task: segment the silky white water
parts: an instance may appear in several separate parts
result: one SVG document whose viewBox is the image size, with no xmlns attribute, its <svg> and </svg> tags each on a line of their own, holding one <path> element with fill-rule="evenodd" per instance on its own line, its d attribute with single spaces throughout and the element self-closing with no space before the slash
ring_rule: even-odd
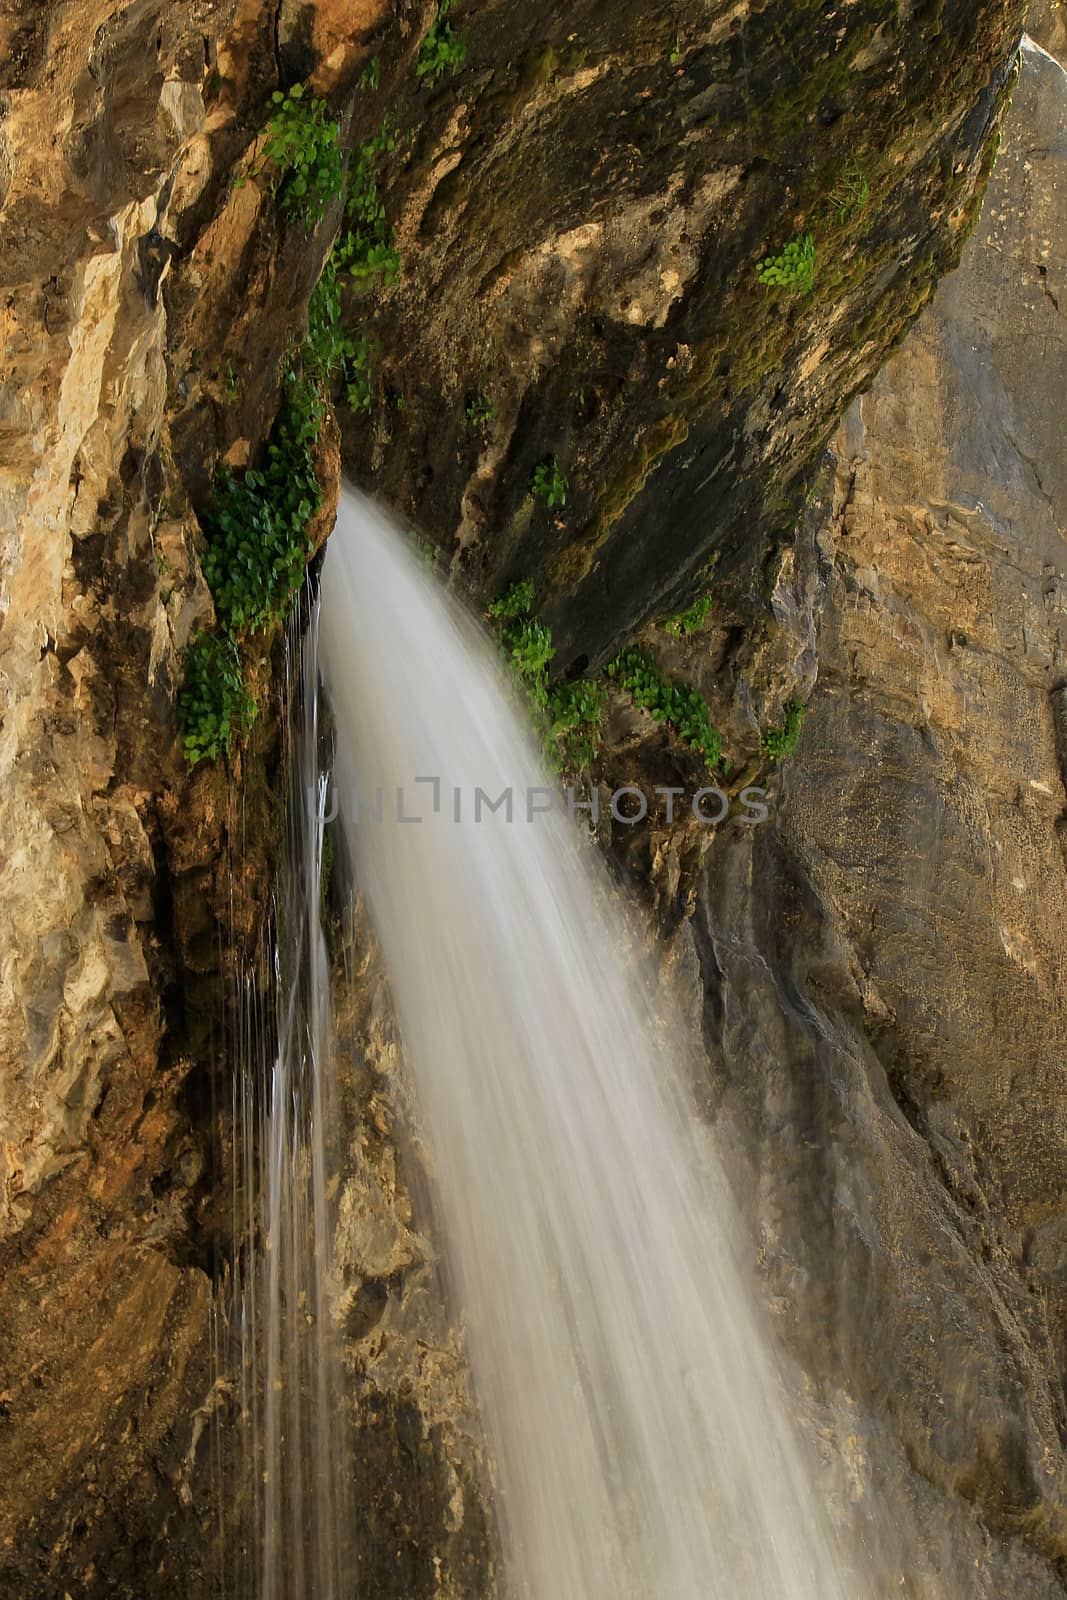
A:
<svg viewBox="0 0 1067 1600">
<path fill-rule="evenodd" d="M 860 1592 L 842 1578 L 749 1285 L 742 1239 L 722 1175 L 696 1133 L 679 1050 L 622 951 L 626 942 L 604 877 L 565 811 L 543 811 L 552 789 L 500 674 L 492 645 L 419 566 L 400 537 L 366 501 L 345 493 L 323 575 L 322 666 L 336 721 L 336 798 L 385 953 L 436 1188 L 452 1281 L 467 1331 L 474 1379 L 498 1478 L 498 1508 L 512 1594 L 550 1600 L 843 1600 Z M 513 814 L 474 808 L 478 788 L 492 801 L 512 790 Z"/>
<path fill-rule="evenodd" d="M 337 1166 L 336 1040 L 326 947 L 320 914 L 326 780 L 319 763 L 318 608 L 305 594 L 287 632 L 284 685 L 290 753 L 288 802 L 273 899 L 258 957 L 247 970 L 232 972 L 235 1033 L 227 1048 L 234 1065 L 232 1106 L 233 1152 L 232 1228 L 239 1250 L 231 1314 L 239 1459 L 236 1478 L 247 1499 L 237 1520 L 244 1536 L 234 1545 L 225 1593 L 239 1600 L 340 1600 L 353 1594 L 353 1520 L 348 1502 L 340 1356 L 331 1292 L 333 1213 L 327 1190 Z"/>
</svg>

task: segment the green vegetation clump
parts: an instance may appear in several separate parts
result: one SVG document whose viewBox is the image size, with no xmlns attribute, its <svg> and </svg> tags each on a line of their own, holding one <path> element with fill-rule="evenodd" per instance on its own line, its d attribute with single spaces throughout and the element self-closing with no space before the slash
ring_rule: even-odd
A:
<svg viewBox="0 0 1067 1600">
<path fill-rule="evenodd" d="M 380 86 L 380 66 L 378 57 L 375 55 L 370 58 L 359 79 L 359 85 L 361 89 L 371 92 L 377 92 Z"/>
<path fill-rule="evenodd" d="M 213 502 L 201 519 L 207 543 L 201 566 L 215 602 L 217 633 L 201 635 L 185 654 L 185 683 L 178 704 L 185 757 L 190 764 L 228 754 L 233 737 L 249 728 L 256 707 L 243 682 L 242 642 L 283 618 L 301 583 L 311 551 L 310 524 L 323 500 L 313 457 L 331 385 L 339 379 L 351 410 L 369 413 L 375 393 L 371 341 L 345 329 L 342 318 L 342 274 L 360 278 L 381 272 L 390 282 L 399 270 L 399 260 L 378 192 L 374 161 L 395 146 L 395 136 L 385 123 L 376 136 L 360 147 L 351 168 L 345 211 L 349 224 L 331 250 L 309 302 L 307 339 L 285 372 L 280 410 L 266 442 L 263 463 L 240 473 L 226 467 L 217 477 Z M 346 191 L 337 130 L 322 101 L 307 100 L 300 86 L 275 94 L 265 154 L 278 170 L 282 209 L 311 223 L 320 219 L 330 201 Z"/>
<path fill-rule="evenodd" d="M 178 704 L 183 733 L 183 753 L 190 767 L 203 759 L 217 760 L 220 755 L 229 753 L 234 735 L 247 732 L 254 722 L 257 706 L 245 686 L 240 654 L 234 638 L 202 632 L 183 651 L 184 681 Z"/>
<path fill-rule="evenodd" d="M 547 765 L 557 772 L 575 773 L 592 763 L 600 746 L 605 697 L 603 687 L 590 678 L 550 686 L 547 671 L 555 653 L 550 629 L 531 616 L 534 599 L 534 585 L 527 579 L 512 584 L 503 596 L 491 603 L 487 611 L 503 653 L 524 695 L 541 739 Z"/>
<path fill-rule="evenodd" d="M 770 729 L 763 734 L 762 745 L 765 754 L 775 763 L 794 753 L 798 743 L 804 718 L 804 707 L 795 700 L 786 705 L 783 726 Z"/>
<path fill-rule="evenodd" d="M 568 485 L 554 458 L 550 458 L 535 468 L 530 481 L 530 490 L 535 497 L 542 499 L 550 509 L 560 508 L 566 504 Z"/>
<path fill-rule="evenodd" d="M 488 618 L 497 623 L 509 623 L 528 615 L 532 610 L 534 599 L 534 586 L 530 580 L 521 580 L 512 584 L 503 596 L 490 603 L 487 609 Z"/>
<path fill-rule="evenodd" d="M 480 431 L 486 429 L 495 420 L 497 413 L 496 404 L 479 388 L 468 396 L 465 411 L 466 418 L 471 427 Z"/>
<path fill-rule="evenodd" d="M 704 595 L 696 600 L 688 609 L 672 617 L 665 625 L 665 631 L 673 636 L 680 637 L 694 633 L 702 627 L 710 612 L 713 598 L 709 595 Z"/>
<path fill-rule="evenodd" d="M 369 413 L 372 407 L 374 388 L 373 356 L 370 341 L 364 336 L 347 332 L 342 322 L 342 288 L 335 254 L 330 253 L 309 303 L 307 337 L 301 352 L 302 370 L 325 390 L 337 376 L 342 380 L 346 402 L 354 412 Z"/>
<path fill-rule="evenodd" d="M 654 718 L 671 726 L 681 739 L 704 756 L 709 765 L 718 765 L 722 759 L 722 738 L 711 722 L 707 702 L 692 686 L 665 678 L 656 664 L 644 651 L 632 646 L 618 655 L 607 667 L 607 675 L 632 697 L 637 705 L 649 711 Z"/>
<path fill-rule="evenodd" d="M 758 263 L 757 276 L 760 283 L 770 287 L 777 287 L 799 293 L 807 293 L 813 289 L 816 249 L 814 237 L 810 232 L 798 236 L 788 243 L 778 255 L 765 257 Z"/>
<path fill-rule="evenodd" d="M 273 113 L 268 124 L 264 155 L 277 171 L 279 180 L 272 187 L 286 216 L 311 226 L 321 220 L 331 202 L 344 194 L 345 183 L 339 124 L 324 100 L 306 96 L 305 87 L 296 83 L 287 92 L 275 91 L 272 96 Z"/>
<path fill-rule="evenodd" d="M 201 564 L 214 598 L 217 616 L 229 632 L 260 630 L 283 614 L 293 594 L 299 589 L 310 550 L 308 525 L 321 504 L 321 492 L 312 455 L 325 406 L 319 388 L 307 377 L 290 370 L 285 377 L 281 408 L 267 441 L 264 467 L 247 470 L 241 478 L 228 468 L 217 479 L 215 501 L 203 520 L 208 547 Z"/>
<path fill-rule="evenodd" d="M 432 574 L 436 571 L 441 552 L 437 546 L 419 533 L 415 528 L 408 529 L 408 537 L 412 550 L 420 564 L 426 571 Z"/>
<path fill-rule="evenodd" d="M 568 773 L 577 773 L 589 767 L 595 759 L 602 741 L 603 719 L 606 698 L 603 686 L 595 681 L 583 678 L 560 684 L 549 689 L 547 710 L 550 718 L 550 731 L 556 754 L 553 764 L 557 770 Z"/>
<path fill-rule="evenodd" d="M 437 14 L 423 42 L 415 66 L 416 75 L 431 85 L 436 84 L 446 73 L 455 75 L 465 63 L 467 55 L 467 35 L 465 30 L 457 33 L 447 19 L 454 0 L 439 0 Z"/>
<path fill-rule="evenodd" d="M 374 137 L 360 145 L 352 158 L 346 187 L 345 226 L 334 245 L 331 257 L 337 267 L 359 280 L 381 275 L 388 285 L 399 277 L 401 262 L 395 243 L 394 230 L 387 220 L 385 207 L 378 189 L 377 162 L 382 155 L 395 149 L 398 138 L 387 118 Z"/>
<path fill-rule="evenodd" d="M 858 167 L 850 167 L 835 186 L 831 199 L 838 221 L 844 223 L 867 207 L 870 197 L 870 184 Z"/>
<path fill-rule="evenodd" d="M 257 708 L 245 684 L 240 640 L 283 618 L 302 581 L 311 549 L 309 524 L 323 501 L 313 454 L 325 407 L 323 387 L 333 354 L 328 317 L 325 332 L 320 322 L 305 348 L 301 372 L 290 366 L 285 374 L 282 401 L 266 445 L 264 464 L 239 475 L 227 467 L 218 475 L 214 500 L 202 519 L 207 546 L 200 563 L 215 603 L 218 632 L 200 634 L 184 652 L 185 682 L 177 700 L 185 758 L 190 766 L 228 754 L 235 735 L 249 731 Z"/>
</svg>

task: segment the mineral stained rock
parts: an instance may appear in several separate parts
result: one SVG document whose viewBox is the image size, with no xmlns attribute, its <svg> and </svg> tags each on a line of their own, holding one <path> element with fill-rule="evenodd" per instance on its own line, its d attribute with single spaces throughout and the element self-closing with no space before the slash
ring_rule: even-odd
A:
<svg viewBox="0 0 1067 1600">
<path fill-rule="evenodd" d="M 758 1195 L 760 1257 L 778 1328 L 804 1369 L 817 1430 L 838 1440 L 852 1513 L 916 1595 L 1062 1596 L 1067 1572 L 1067 1466 L 1063 1376 L 1067 1359 L 1067 1100 L 1063 1078 L 1065 1031 L 1064 683 L 1067 678 L 1067 484 L 1061 434 L 1067 279 L 1067 78 L 1056 61 L 1028 43 L 981 225 L 903 346 L 850 411 L 833 444 L 837 470 L 826 506 L 809 512 L 767 598 L 755 597 L 749 626 L 766 640 L 744 658 L 754 678 L 790 667 L 809 705 L 796 755 L 769 774 L 771 819 L 760 829 L 729 825 L 714 842 L 616 836 L 615 848 L 654 914 L 708 1046 L 708 1110 L 737 1156 L 745 1196 Z M 611 778 L 664 769 L 663 736 L 626 729 L 608 759 Z M 716 691 L 719 623 L 689 647 L 689 668 Z M 752 709 L 768 684 L 739 685 L 732 669 L 718 688 L 725 708 Z"/>
<path fill-rule="evenodd" d="M 272 421 L 283 360 L 302 338 L 307 301 L 338 221 L 336 210 L 310 231 L 286 225 L 257 165 L 272 91 L 303 77 L 330 97 L 354 146 L 394 127 L 379 181 L 403 266 L 398 281 L 348 298 L 345 316 L 375 355 L 372 413 L 342 414 L 346 466 L 448 550 L 458 583 L 486 594 L 516 574 L 532 576 L 555 625 L 561 665 L 597 660 L 661 607 L 691 598 L 713 554 L 739 594 L 774 551 L 779 592 L 804 577 L 804 553 L 782 555 L 811 469 L 845 402 L 869 381 L 956 254 L 981 199 L 1021 18 L 1016 2 L 782 5 L 458 3 L 467 60 L 434 84 L 415 71 L 432 4 L 175 0 L 171 4 L 10 0 L 0 15 L 0 270 L 4 299 L 0 449 L 0 1123 L 0 1587 L 25 1599 L 212 1595 L 221 1554 L 206 1425 L 228 1427 L 210 1348 L 232 1247 L 225 1211 L 228 1084 L 211 1032 L 221 1002 L 218 951 L 256 946 L 282 761 L 269 687 L 275 638 L 264 642 L 258 729 L 225 770 L 184 770 L 175 715 L 183 646 L 214 615 L 197 557 L 215 468 L 252 462 Z M 379 1593 L 473 1595 L 491 1584 L 484 1515 L 475 1492 L 460 1495 L 448 1430 L 467 1426 L 455 1361 L 436 1372 L 417 1340 L 440 1324 L 428 1258 L 375 1266 L 357 1228 L 348 1243 L 368 1282 L 351 1302 L 353 1344 L 370 1338 L 354 1421 L 367 1448 L 368 1568 Z M 991 1358 L 989 1384 L 1028 1397 L 1005 1452 L 992 1422 L 967 1455 L 934 1438 L 915 1459 L 936 1486 L 968 1459 L 958 1491 L 986 1517 L 1031 1518 L 1043 1557 L 1060 1535 L 1033 1451 L 1054 1439 L 1047 1364 L 1018 1377 L 1011 1353 Z M 1049 1149 L 1023 1159 L 1021 1122 L 997 1121 L 1012 1227 L 1025 1228 L 1032 1269 L 1051 1283 L 1058 1261 Z M 408 1204 L 386 1121 L 362 1222 L 407 1240 Z M 812 289 L 762 284 L 758 264 L 812 234 Z M 566 505 L 551 511 L 528 494 L 533 468 L 552 457 L 569 484 Z M 880 968 L 873 979 L 904 1051 L 912 1024 Z M 917 1068 L 884 1068 L 929 1121 Z M 496 408 L 487 431 L 466 415 L 475 389 Z M 1005 923 L 1023 966 L 1033 953 L 1017 917 Z M 854 1350 L 849 1381 L 870 1412 Z M 999 1457 L 1020 1464 L 1006 1489 Z M 789 848 L 784 808 L 773 837 Z"/>
</svg>

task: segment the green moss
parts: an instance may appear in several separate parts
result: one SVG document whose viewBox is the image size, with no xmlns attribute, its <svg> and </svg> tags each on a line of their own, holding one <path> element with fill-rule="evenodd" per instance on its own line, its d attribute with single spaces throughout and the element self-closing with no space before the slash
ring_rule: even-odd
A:
<svg viewBox="0 0 1067 1600">
<path fill-rule="evenodd" d="M 685 636 L 698 631 L 706 621 L 712 606 L 712 596 L 707 594 L 695 600 L 689 608 L 669 619 L 664 625 L 666 632 L 677 637 Z"/>
<path fill-rule="evenodd" d="M 662 419 L 649 428 L 617 476 L 602 492 L 594 511 L 587 543 L 593 551 L 606 540 L 613 526 L 644 487 L 663 456 L 683 442 L 688 436 L 689 422 L 685 414 L 675 413 Z"/>
<path fill-rule="evenodd" d="M 800 738 L 805 708 L 795 700 L 786 705 L 783 726 L 765 731 L 762 740 L 762 747 L 765 753 L 773 762 L 777 763 L 794 753 Z"/>
</svg>

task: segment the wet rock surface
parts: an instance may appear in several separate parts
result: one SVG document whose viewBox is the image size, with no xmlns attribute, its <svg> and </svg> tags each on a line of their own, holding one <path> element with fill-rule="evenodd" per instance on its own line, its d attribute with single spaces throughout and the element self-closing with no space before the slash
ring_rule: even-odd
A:
<svg viewBox="0 0 1067 1600">
<path fill-rule="evenodd" d="M 854 520 L 876 473 L 842 447 L 838 516 L 793 549 L 794 504 L 845 399 L 870 378 L 955 254 L 979 201 L 1020 17 L 1017 4 L 924 5 L 898 21 L 874 5 L 741 8 L 635 4 L 523 10 L 504 0 L 459 9 L 470 51 L 462 74 L 428 87 L 413 71 L 432 8 L 412 3 L 265 7 L 257 0 L 118 7 L 103 1 L 4 8 L 0 240 L 4 303 L 0 672 L 0 1586 L 19 1596 L 210 1596 L 232 1555 L 218 1521 L 211 1439 L 235 1421 L 211 1351 L 232 1257 L 220 953 L 251 949 L 261 932 L 285 752 L 273 713 L 280 640 L 264 640 L 258 729 L 227 771 L 183 768 L 174 709 L 184 644 L 213 614 L 196 555 L 216 463 L 251 460 L 271 423 L 280 378 L 337 217 L 309 232 L 282 226 L 267 184 L 249 178 L 272 89 L 308 72 L 364 139 L 392 115 L 401 135 L 382 178 L 404 265 L 399 284 L 348 306 L 377 349 L 376 410 L 343 420 L 345 465 L 448 549 L 459 586 L 488 594 L 516 573 L 535 577 L 567 664 L 601 656 L 662 606 L 689 598 L 713 553 L 735 617 L 694 670 L 755 763 L 760 719 L 819 670 L 819 693 L 769 831 L 729 849 L 649 852 L 661 912 L 708 989 L 705 1035 L 721 1043 L 748 1006 L 750 1073 L 710 1094 L 760 1172 L 780 1158 L 796 1188 L 765 1180 L 768 1276 L 800 1319 L 854 1291 L 891 1308 L 951 1281 L 961 1334 L 953 1367 L 925 1349 L 869 1372 L 859 1326 L 842 1325 L 807 1358 L 828 1415 L 852 1417 L 875 1471 L 883 1455 L 954 1533 L 952 1547 L 1037 1596 L 1060 1552 L 1057 1355 L 1062 1343 L 1059 1165 L 1053 1121 L 1057 901 L 1026 919 L 1001 873 L 996 924 L 978 914 L 982 876 L 998 841 L 1014 873 L 1048 872 L 1063 786 L 1052 744 L 1056 656 L 1046 628 L 1007 675 L 982 596 L 937 661 L 957 686 L 934 735 L 912 682 L 922 650 L 891 657 L 880 624 L 896 604 L 847 604 L 881 535 Z M 385 1092 L 393 1058 L 387 1020 L 356 1014 L 343 1315 L 370 1592 L 408 1599 L 493 1593 L 493 1544 L 460 1341 L 444 1304 L 428 1215 L 413 1207 Z M 893 827 L 937 892 L 972 1001 L 930 1039 L 929 1017 L 949 1010 L 914 892 L 893 902 L 904 929 L 854 931 L 874 902 L 835 874 L 830 786 L 855 767 L 838 744 L 914 777 L 910 808 L 894 790 Z M 898 1212 L 894 1249 L 855 1244 L 840 1257 L 816 1145 L 850 1203 L 836 1074 L 798 996 L 813 984 L 849 1036 L 858 1120 L 892 1147 L 901 1189 L 921 1191 L 936 1281 Z M 814 294 L 776 297 L 755 281 L 755 263 L 809 226 L 821 237 Z M 1000 761 L 1025 790 L 1022 806 L 1004 779 L 991 832 L 975 704 L 999 685 Z M 533 465 L 552 455 L 571 481 L 566 510 L 552 515 L 527 494 Z M 781 1016 L 741 956 L 762 941 L 775 959 Z M 843 220 L 833 195 L 858 161 L 872 196 Z M 848 663 L 861 648 L 882 660 L 881 688 L 857 692 Z M 997 1072 L 964 1072 L 973 1009 L 984 1062 L 1013 1042 Z M 492 394 L 498 418 L 483 435 L 465 417 L 472 388 Z M 1000 978 L 1022 972 L 1041 1004 L 998 1002 Z M 1048 262 L 1027 288 L 1044 309 L 1059 292 Z M 880 834 L 865 829 L 857 871 L 874 874 Z M 961 1373 L 957 1407 L 943 1420 L 936 1387 Z M 927 976 L 917 999 L 898 964 L 902 949 Z M 1035 583 L 1059 571 L 1050 528 Z M 341 463 L 328 442 L 321 462 L 329 496 Z M 998 567 L 1004 606 L 1018 593 L 1010 561 Z M 380 89 L 357 89 L 371 56 L 380 59 Z M 369 967 L 356 1007 L 383 1003 Z M 956 529 L 914 550 L 956 552 Z M 905 1387 L 903 1422 L 888 1417 L 895 1383 Z M 855 816 L 883 802 L 855 788 Z M 795 1130 L 770 1140 L 788 1102 Z M 936 492 L 966 505 L 957 479 Z"/>
<path fill-rule="evenodd" d="M 850 413 L 834 441 L 835 469 L 826 499 L 809 510 L 768 609 L 774 648 L 750 651 L 748 697 L 731 674 L 718 687 L 724 709 L 755 705 L 788 660 L 809 706 L 796 755 L 764 777 L 773 792 L 768 824 L 634 836 L 616 827 L 613 852 L 670 938 L 668 964 L 702 1014 L 708 1057 L 707 1106 L 735 1159 L 743 1195 L 758 1195 L 759 1258 L 778 1329 L 803 1369 L 815 1431 L 837 1439 L 845 1479 L 839 1492 L 911 1594 L 1061 1595 L 1067 1579 L 1064 1249 L 1064 790 L 1061 714 L 1065 632 L 1064 464 L 1059 425 L 1065 334 L 1060 298 L 1064 270 L 1067 80 L 1055 60 L 1028 47 L 981 226 L 905 344 Z M 608 762 L 610 781 L 663 769 L 663 736 L 617 742 Z M 708 622 L 709 651 L 689 650 L 714 691 L 717 624 Z M 878 1507 L 891 1507 L 897 1533 L 880 1531 Z"/>
</svg>

